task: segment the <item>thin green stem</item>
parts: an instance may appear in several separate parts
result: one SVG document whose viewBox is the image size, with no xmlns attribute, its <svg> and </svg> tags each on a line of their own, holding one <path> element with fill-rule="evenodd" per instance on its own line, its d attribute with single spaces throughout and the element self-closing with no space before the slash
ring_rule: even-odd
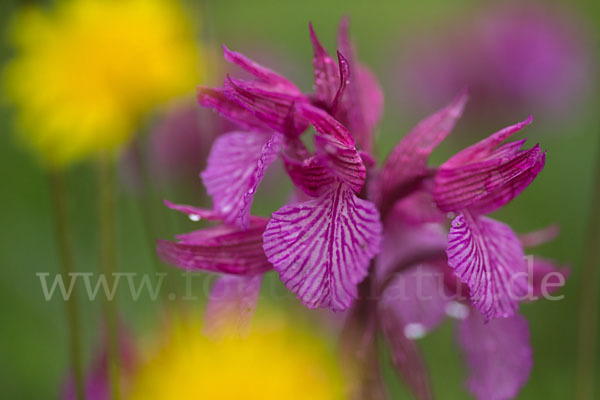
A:
<svg viewBox="0 0 600 400">
<path fill-rule="evenodd" d="M 577 359 L 577 400 L 594 400 L 594 394 L 596 378 L 596 345 L 598 317 L 598 301 L 600 258 L 600 151 L 599 148 L 596 158 L 595 176 L 592 188 L 592 194 L 586 239 L 583 258 L 581 292 L 580 303 L 578 348 Z"/>
<path fill-rule="evenodd" d="M 114 290 L 114 284 L 116 268 L 115 201 L 115 185 L 113 159 L 109 153 L 104 153 L 100 155 L 98 172 L 99 176 L 99 216 L 100 238 L 100 258 L 101 270 L 105 277 L 110 290 Z M 120 399 L 119 342 L 117 320 L 117 312 L 116 289 L 114 298 L 106 298 L 104 311 L 108 336 L 108 364 L 112 395 L 112 399 L 116 400 Z"/>
<path fill-rule="evenodd" d="M 135 165 L 140 177 L 140 195 L 137 202 L 138 208 L 140 212 L 145 235 L 153 264 L 156 273 L 167 273 L 166 279 L 168 288 L 174 291 L 170 292 L 175 294 L 176 290 L 172 284 L 168 273 L 168 269 L 162 264 L 155 251 L 156 241 L 158 237 L 156 226 L 157 226 L 151 206 L 154 202 L 154 196 L 151 187 L 151 182 L 147 164 L 145 160 L 142 144 L 139 138 L 133 144 L 133 153 Z M 165 294 L 165 291 L 160 292 Z"/>
<path fill-rule="evenodd" d="M 55 235 L 60 256 L 61 271 L 64 278 L 74 272 L 74 267 L 71 246 L 68 231 L 67 200 L 67 195 L 62 171 L 56 170 L 51 170 L 48 177 L 51 191 L 55 231 Z M 74 375 L 75 391 L 78 400 L 85 400 L 84 381 L 84 377 L 81 356 L 81 340 L 77 291 L 73 290 L 70 297 L 65 302 L 65 308 L 68 325 L 71 367 Z"/>
</svg>

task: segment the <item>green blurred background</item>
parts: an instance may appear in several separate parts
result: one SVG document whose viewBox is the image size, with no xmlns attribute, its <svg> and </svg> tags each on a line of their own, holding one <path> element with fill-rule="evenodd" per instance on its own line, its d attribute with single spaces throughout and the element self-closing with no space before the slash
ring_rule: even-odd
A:
<svg viewBox="0 0 600 400">
<path fill-rule="evenodd" d="M 401 64 L 394 64 L 400 44 L 427 31 L 435 31 L 440 25 L 453 26 L 471 15 L 484 4 L 477 0 L 432 0 L 417 2 L 347 0 L 326 2 L 313 0 L 290 2 L 261 0 L 247 1 L 209 1 L 196 6 L 203 33 L 213 43 L 226 43 L 233 49 L 253 55 L 252 50 L 270 52 L 278 65 L 306 90 L 312 85 L 311 48 L 306 24 L 311 20 L 325 46 L 333 50 L 338 22 L 343 15 L 351 16 L 351 27 L 361 60 L 373 68 L 383 85 L 386 107 L 377 146 L 380 155 L 384 155 L 426 112 L 408 112 L 398 100 L 404 93 L 392 93 L 394 75 L 400 73 Z M 35 272 L 59 272 L 47 180 L 44 172 L 27 152 L 15 145 L 10 107 L 0 109 L 0 180 L 2 184 L 0 244 L 2 275 L 0 282 L 0 398 L 39 399 L 56 397 L 67 367 L 66 330 L 62 300 L 45 301 Z M 583 248 L 590 207 L 590 199 L 600 137 L 597 90 L 592 86 L 591 95 L 565 124 L 544 123 L 544 115 L 538 115 L 525 134 L 530 143 L 540 142 L 547 151 L 547 166 L 529 189 L 498 214 L 518 232 L 534 230 L 556 221 L 562 232 L 558 239 L 537 249 L 536 253 L 572 266 L 572 274 L 563 290 L 564 300 L 523 305 L 522 310 L 530 322 L 535 363 L 531 378 L 520 394 L 523 399 L 565 399 L 573 397 L 574 387 L 580 283 L 587 278 L 581 274 Z M 170 196 L 174 201 L 209 205 L 195 190 L 158 188 L 149 196 L 142 198 L 123 186 L 119 191 L 118 251 L 120 271 L 152 272 L 154 261 L 143 227 L 138 202 L 143 201 L 160 216 L 159 235 L 165 238 L 190 226 L 163 209 L 159 199 Z M 97 201 L 94 165 L 83 163 L 68 173 L 70 222 L 76 249 L 75 260 L 79 271 L 97 271 L 96 220 Z M 441 400 L 469 398 L 463 388 L 465 371 L 454 343 L 452 323 L 448 323 L 421 341 L 431 372 L 436 393 Z M 440 162 L 457 149 L 527 115 L 529 110 L 506 120 L 489 122 L 484 130 L 473 132 L 474 124 L 458 123 L 455 138 L 449 140 L 434 154 L 433 163 Z M 128 296 L 121 296 L 123 319 L 137 331 L 143 332 L 154 327 L 158 304 L 146 298 L 134 303 Z M 600 3 L 590 0 L 564 2 L 587 26 L 592 50 L 597 50 Z M 88 361 L 99 338 L 100 303 L 84 300 L 81 305 L 86 349 L 84 358 Z M 289 187 L 288 183 L 257 196 L 253 212 L 266 215 L 285 201 Z M 385 377 L 395 398 L 409 397 L 389 367 Z M 4 27 L 19 5 L 15 2 L 1 2 L 0 26 Z M 3 35 L 0 63 L 11 55 Z M 303 313 L 292 298 L 286 300 L 296 313 Z M 598 73 L 594 70 L 589 82 L 593 85 Z M 202 183 L 198 180 L 188 183 L 199 188 Z M 440 99 L 439 107 L 450 99 Z"/>
</svg>

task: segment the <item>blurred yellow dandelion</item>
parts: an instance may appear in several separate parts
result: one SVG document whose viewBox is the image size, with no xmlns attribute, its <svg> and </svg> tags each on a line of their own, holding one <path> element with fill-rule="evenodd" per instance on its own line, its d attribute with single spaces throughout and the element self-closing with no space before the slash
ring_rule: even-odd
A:
<svg viewBox="0 0 600 400">
<path fill-rule="evenodd" d="M 16 20 L 10 34 L 16 51 L 16 57 L 7 65 L 4 76 L 5 96 L 16 107 L 18 128 L 26 144 L 34 150 L 45 163 L 62 166 L 81 159 L 99 150 L 115 149 L 129 139 L 138 126 L 141 118 L 154 107 L 172 97 L 188 92 L 192 93 L 200 75 L 199 51 L 194 39 L 192 25 L 176 2 L 165 0 L 72 0 L 60 3 L 52 10 L 28 9 Z"/>
<path fill-rule="evenodd" d="M 154 352 L 141 350 L 142 354 L 150 355 L 147 361 L 141 365 L 131 383 L 129 399 L 159 400 L 176 399 L 263 400 L 280 399 L 332 400 L 344 398 L 343 382 L 334 351 L 318 336 L 277 316 L 256 316 L 249 334 L 244 337 L 232 335 L 214 339 L 203 334 L 201 323 L 197 320 L 188 320 L 174 324 L 161 346 Z"/>
</svg>

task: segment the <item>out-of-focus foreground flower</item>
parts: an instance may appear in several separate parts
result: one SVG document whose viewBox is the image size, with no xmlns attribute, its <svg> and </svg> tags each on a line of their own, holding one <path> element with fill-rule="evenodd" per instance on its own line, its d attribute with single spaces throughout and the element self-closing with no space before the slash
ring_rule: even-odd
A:
<svg viewBox="0 0 600 400">
<path fill-rule="evenodd" d="M 224 320 L 218 333 L 213 331 L 207 332 L 207 326 L 198 317 L 191 314 L 171 318 L 163 325 L 167 328 L 156 339 L 129 343 L 130 348 L 122 346 L 121 356 L 125 362 L 128 354 L 136 354 L 135 359 L 128 362 L 131 366 L 123 376 L 122 394 L 124 399 L 165 400 L 171 399 L 274 400 L 284 399 L 313 400 L 332 400 L 345 398 L 342 375 L 332 346 L 322 337 L 276 312 L 270 310 L 258 313 L 251 327 L 241 336 L 236 328 L 237 322 Z M 105 357 L 100 356 L 87 376 L 86 395 L 89 400 L 107 400 L 109 396 Z M 72 389 L 67 388 L 66 397 L 73 398 Z"/>
<path fill-rule="evenodd" d="M 28 8 L 17 18 L 11 31 L 11 38 L 16 50 L 15 58 L 7 65 L 4 78 L 7 100 L 16 106 L 17 124 L 26 145 L 33 149 L 44 163 L 62 166 L 86 157 L 99 150 L 114 149 L 128 140 L 138 127 L 139 120 L 155 106 L 174 96 L 190 91 L 199 78 L 198 50 L 191 27 L 183 11 L 175 3 L 164 0 L 71 0 L 58 3 L 55 9 Z"/>
</svg>

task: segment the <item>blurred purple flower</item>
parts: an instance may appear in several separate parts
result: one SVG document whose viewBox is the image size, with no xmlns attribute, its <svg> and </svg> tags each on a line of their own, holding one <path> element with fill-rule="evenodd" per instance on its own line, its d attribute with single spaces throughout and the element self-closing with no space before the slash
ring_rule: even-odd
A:
<svg viewBox="0 0 600 400">
<path fill-rule="evenodd" d="M 183 101 L 172 105 L 155 125 L 150 133 L 149 142 L 149 159 L 152 175 L 161 177 L 166 181 L 176 180 L 182 182 L 197 176 L 204 167 L 208 155 L 213 142 L 218 134 L 230 129 L 231 125 L 212 113 L 207 112 L 198 108 L 194 101 Z"/>
<path fill-rule="evenodd" d="M 90 400 L 108 400 L 112 398 L 111 389 L 111 382 L 109 374 L 108 340 L 106 332 L 103 337 L 102 346 L 94 353 L 92 361 L 85 375 L 84 390 L 85 399 Z M 119 372 L 122 378 L 126 380 L 130 377 L 134 369 L 138 359 L 132 339 L 123 324 L 121 324 L 119 340 Z M 77 399 L 73 375 L 69 375 L 64 383 L 62 397 L 65 400 L 73 400 Z"/>
<path fill-rule="evenodd" d="M 401 72 L 400 92 L 409 99 L 412 106 L 416 104 L 426 109 L 438 104 L 439 98 L 447 98 L 461 88 L 468 85 L 471 89 L 478 110 L 472 116 L 484 120 L 490 116 L 506 116 L 525 108 L 547 119 L 564 117 L 576 109 L 593 79 L 592 56 L 581 21 L 562 10 L 554 10 L 546 4 L 537 3 L 522 4 L 514 3 L 487 8 L 470 16 L 468 21 L 453 21 L 452 29 L 442 28 L 422 39 L 412 39 L 403 53 L 401 63 L 393 70 Z"/>
</svg>

